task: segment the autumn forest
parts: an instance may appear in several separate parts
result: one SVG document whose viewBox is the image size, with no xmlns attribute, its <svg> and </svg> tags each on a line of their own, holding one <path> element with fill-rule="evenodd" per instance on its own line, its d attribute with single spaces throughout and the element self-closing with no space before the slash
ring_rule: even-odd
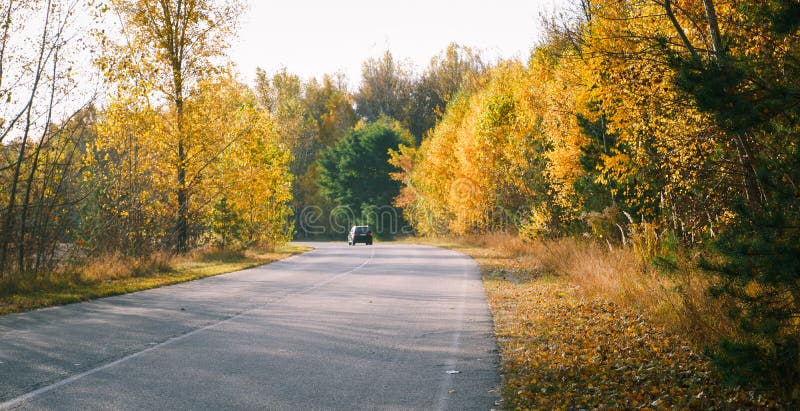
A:
<svg viewBox="0 0 800 411">
<path fill-rule="evenodd" d="M 515 267 L 534 276 L 567 277 L 585 292 L 615 301 L 695 344 L 723 383 L 787 404 L 800 404 L 800 45 L 800 2 L 793 0 L 574 0 L 571 7 L 543 18 L 546 33 L 525 59 L 493 61 L 468 45 L 450 44 L 420 70 L 389 53 L 363 61 L 361 79 L 347 79 L 340 72 L 306 80 L 286 70 L 257 70 L 254 84 L 247 84 L 225 54 L 246 5 L 237 0 L 113 0 L 88 2 L 89 16 L 72 0 L 5 1 L 0 7 L 0 253 L 0 298 L 10 301 L 44 289 L 100 280 L 87 278 L 86 269 L 108 259 L 138 267 L 132 277 L 168 268 L 176 256 L 277 249 L 293 239 L 343 240 L 351 224 L 370 224 L 381 241 L 415 238 L 458 240 L 513 256 Z M 538 392 L 534 383 L 507 378 L 508 408 L 555 407 L 520 394 Z M 561 266 L 592 254 L 592 260 L 579 268 Z M 520 372 L 503 353 L 508 375 Z M 696 403 L 675 401 L 658 404 L 693 407 Z M 743 406 L 774 405 L 754 400 Z M 90 62 L 80 60 L 89 49 Z"/>
</svg>

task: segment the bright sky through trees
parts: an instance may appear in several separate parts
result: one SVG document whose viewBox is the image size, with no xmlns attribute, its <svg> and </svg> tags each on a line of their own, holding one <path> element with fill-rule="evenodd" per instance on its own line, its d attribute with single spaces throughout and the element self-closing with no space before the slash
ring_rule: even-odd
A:
<svg viewBox="0 0 800 411">
<path fill-rule="evenodd" d="M 362 63 L 366 58 L 378 56 L 388 49 L 400 60 L 408 59 L 419 68 L 426 67 L 430 58 L 452 42 L 485 50 L 489 58 L 525 56 L 539 37 L 541 12 L 549 13 L 559 4 L 565 4 L 568 0 L 497 0 L 490 2 L 482 0 L 464 0 L 457 3 L 433 0 L 415 0 L 400 2 L 357 0 L 330 1 L 324 0 L 301 0 L 274 2 L 251 0 L 249 9 L 243 17 L 238 39 L 229 53 L 245 79 L 251 80 L 257 66 L 271 73 L 282 67 L 305 78 L 341 71 L 347 75 L 351 89 L 357 87 Z"/>
</svg>

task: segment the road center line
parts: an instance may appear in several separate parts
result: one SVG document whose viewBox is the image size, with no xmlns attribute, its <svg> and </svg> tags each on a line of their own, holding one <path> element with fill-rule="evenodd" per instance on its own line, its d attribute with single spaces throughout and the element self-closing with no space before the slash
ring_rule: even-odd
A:
<svg viewBox="0 0 800 411">
<path fill-rule="evenodd" d="M 209 330 L 232 321 L 249 313 L 263 308 L 283 300 L 291 296 L 304 294 L 320 288 L 336 280 L 353 273 L 367 265 L 375 257 L 375 248 L 372 249 L 370 256 L 362 263 L 358 266 L 350 270 L 321 281 L 299 291 L 288 293 L 279 298 L 243 311 L 231 317 L 203 327 L 196 329 L 172 338 L 137 352 L 128 355 L 111 362 L 83 372 L 46 386 L 37 389 L 2 403 L 0 403 L 0 410 L 7 410 L 18 406 L 25 402 L 43 394 L 71 383 L 141 356 L 147 353 L 180 341 L 201 332 Z"/>
<path fill-rule="evenodd" d="M 334 281 L 344 276 L 351 274 L 356 271 L 362 268 L 370 262 L 374 258 L 375 254 L 375 248 L 372 248 L 371 253 L 368 259 L 358 266 L 348 271 L 334 276 L 326 280 L 317 283 L 307 288 L 295 293 L 290 294 L 295 295 L 304 294 L 317 289 Z"/>
</svg>

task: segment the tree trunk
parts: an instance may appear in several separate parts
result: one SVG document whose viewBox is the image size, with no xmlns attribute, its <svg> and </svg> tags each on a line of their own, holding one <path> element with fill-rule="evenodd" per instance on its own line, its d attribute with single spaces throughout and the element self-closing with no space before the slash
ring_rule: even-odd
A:
<svg viewBox="0 0 800 411">
<path fill-rule="evenodd" d="M 188 221 L 189 195 L 186 184 L 186 173 L 185 164 L 186 156 L 184 144 L 182 137 L 178 144 L 178 159 L 177 178 L 178 182 L 177 195 L 178 206 L 177 227 L 177 251 L 180 253 L 186 252 L 188 248 Z"/>
<path fill-rule="evenodd" d="M 695 49 L 686 35 L 684 30 L 678 21 L 673 12 L 671 4 L 671 0 L 665 0 L 663 4 L 666 14 L 675 29 L 681 40 L 684 45 L 691 54 L 694 59 L 698 57 Z"/>
<path fill-rule="evenodd" d="M 716 12 L 713 0 L 703 0 L 710 36 L 711 37 L 714 56 L 718 59 L 723 58 L 725 52 L 717 19 Z"/>
<path fill-rule="evenodd" d="M 31 192 L 33 187 L 35 175 L 38 169 L 41 151 L 47 139 L 54 105 L 55 91 L 56 84 L 54 79 L 51 85 L 48 112 L 44 129 L 36 146 L 32 160 L 26 184 L 25 192 L 21 210 L 17 262 L 19 272 L 25 272 L 25 259 L 27 228 L 27 221 Z M 53 57 L 53 79 L 57 77 L 58 59 L 58 48 L 56 47 Z M 42 187 L 43 192 L 45 187 Z"/>
<path fill-rule="evenodd" d="M 169 46 L 168 50 L 172 71 L 174 91 L 173 101 L 175 105 L 178 138 L 177 155 L 177 192 L 178 212 L 176 224 L 177 238 L 176 252 L 183 253 L 188 250 L 188 240 L 189 236 L 188 221 L 190 195 L 187 182 L 187 144 L 183 121 L 184 121 L 184 68 L 183 59 L 184 51 L 187 46 L 187 40 L 185 36 L 187 10 L 183 1 L 178 1 L 175 6 L 175 11 L 171 10 L 168 4 L 162 2 L 162 7 Z"/>
</svg>

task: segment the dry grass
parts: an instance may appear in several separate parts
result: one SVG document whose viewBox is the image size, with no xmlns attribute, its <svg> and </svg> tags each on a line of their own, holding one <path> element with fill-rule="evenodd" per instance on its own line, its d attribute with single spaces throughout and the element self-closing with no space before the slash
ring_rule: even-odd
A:
<svg viewBox="0 0 800 411">
<path fill-rule="evenodd" d="M 155 254 L 145 258 L 137 258 L 116 254 L 105 255 L 94 259 L 81 266 L 34 276 L 8 276 L 0 279 L 0 315 L 45 307 L 72 303 L 159 287 L 226 273 L 265 264 L 307 251 L 309 248 L 290 244 L 275 250 L 263 250 L 255 249 L 240 251 L 213 249 L 196 250 L 186 255 L 176 256 L 165 254 Z"/>
<path fill-rule="evenodd" d="M 75 271 L 82 282 L 100 282 L 104 281 L 125 279 L 133 277 L 140 277 L 171 271 L 176 258 L 166 253 L 158 253 L 145 257 L 136 257 L 126 256 L 119 253 L 108 254 L 94 259 L 82 267 L 78 267 Z"/>
<path fill-rule="evenodd" d="M 585 296 L 602 298 L 644 314 L 651 321 L 683 335 L 698 344 L 713 344 L 722 337 L 731 338 L 735 336 L 736 328 L 726 316 L 720 302 L 710 297 L 706 291 L 712 282 L 711 278 L 687 266 L 673 274 L 664 274 L 655 269 L 630 247 L 612 247 L 585 239 L 565 238 L 551 240 L 525 241 L 516 236 L 501 234 L 489 234 L 461 239 L 463 244 L 485 249 L 484 254 L 493 256 L 484 262 L 489 269 L 498 267 L 530 277 L 558 276 L 576 287 Z"/>
<path fill-rule="evenodd" d="M 598 408 L 621 409 L 743 409 L 780 407 L 774 393 L 749 391 L 736 387 L 725 387 L 706 357 L 700 354 L 706 344 L 713 343 L 712 335 L 724 335 L 728 321 L 715 302 L 705 293 L 708 278 L 686 270 L 682 275 L 660 273 L 642 262 L 642 258 L 628 248 L 613 248 L 581 239 L 563 239 L 547 241 L 525 242 L 513 236 L 496 234 L 448 241 L 441 239 L 427 243 L 457 249 L 474 257 L 484 272 L 484 283 L 493 316 L 502 362 L 504 409 L 583 409 Z"/>
</svg>

